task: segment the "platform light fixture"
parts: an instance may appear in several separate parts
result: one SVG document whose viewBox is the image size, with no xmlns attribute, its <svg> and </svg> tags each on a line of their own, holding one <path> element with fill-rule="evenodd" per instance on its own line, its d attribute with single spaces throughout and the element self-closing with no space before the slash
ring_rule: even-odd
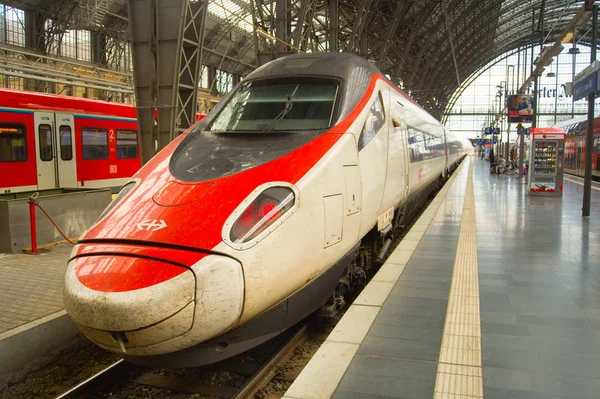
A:
<svg viewBox="0 0 600 399">
<path fill-rule="evenodd" d="M 571 38 L 572 40 L 572 47 L 568 50 L 568 54 L 575 55 L 580 53 L 580 51 L 578 47 L 576 47 L 576 43 L 575 32 L 574 30 Z"/>
</svg>

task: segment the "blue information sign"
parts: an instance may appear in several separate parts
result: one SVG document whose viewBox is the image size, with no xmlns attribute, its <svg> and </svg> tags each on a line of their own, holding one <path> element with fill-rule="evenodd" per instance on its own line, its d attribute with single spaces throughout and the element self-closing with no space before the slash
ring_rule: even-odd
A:
<svg viewBox="0 0 600 399">
<path fill-rule="evenodd" d="M 485 135 L 489 135 L 492 134 L 496 135 L 500 134 L 500 128 L 498 128 L 486 127 L 483 134 Z"/>
<path fill-rule="evenodd" d="M 575 83 L 573 89 L 573 94 L 574 102 L 584 98 L 590 94 L 596 93 L 598 90 L 598 72 L 594 72 L 580 81 Z"/>
</svg>

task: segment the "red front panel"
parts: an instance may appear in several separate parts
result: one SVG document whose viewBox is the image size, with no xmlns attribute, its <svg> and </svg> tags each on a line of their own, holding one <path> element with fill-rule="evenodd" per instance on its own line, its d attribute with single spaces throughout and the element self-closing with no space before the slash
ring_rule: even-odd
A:
<svg viewBox="0 0 600 399">
<path fill-rule="evenodd" d="M 86 181 L 113 179 L 120 178 L 129 178 L 133 176 L 141 166 L 141 162 L 139 156 L 139 139 L 138 144 L 137 158 L 120 158 L 117 152 L 117 133 L 121 130 L 132 131 L 137 132 L 137 122 L 97 118 L 81 116 L 75 117 L 75 132 L 77 139 L 77 180 L 85 186 Z M 84 150 L 84 143 L 83 134 L 84 130 L 91 132 L 96 131 L 98 135 L 105 135 L 100 132 L 106 132 L 107 144 L 107 152 L 105 157 L 97 152 L 94 153 L 88 150 Z"/>
<path fill-rule="evenodd" d="M 0 111 L 0 123 L 9 123 L 24 124 L 26 131 L 26 161 L 20 162 L 0 162 L 0 188 L 13 188 L 27 186 L 37 186 L 36 150 L 35 145 L 35 137 L 33 113 L 16 112 L 8 111 Z M 0 190 L 1 193 L 5 190 Z"/>
<path fill-rule="evenodd" d="M 221 242 L 221 231 L 225 221 L 235 209 L 257 186 L 270 181 L 285 181 L 294 184 L 338 141 L 342 134 L 326 133 L 293 152 L 273 161 L 234 175 L 224 177 L 211 181 L 212 185 L 202 196 L 202 201 L 193 201 L 187 198 L 177 199 L 181 206 L 159 206 L 153 199 L 169 181 L 176 181 L 170 173 L 168 161 L 174 149 L 186 135 L 182 135 L 148 163 L 140 172 L 142 182 L 107 218 L 96 225 L 85 235 L 84 239 L 105 238 L 171 243 L 188 247 L 211 249 Z M 161 220 L 165 224 L 164 228 L 156 229 L 148 227 L 153 224 L 161 224 Z M 188 194 L 193 196 L 194 191 L 190 190 Z M 193 184 L 180 182 L 184 185 Z"/>
</svg>

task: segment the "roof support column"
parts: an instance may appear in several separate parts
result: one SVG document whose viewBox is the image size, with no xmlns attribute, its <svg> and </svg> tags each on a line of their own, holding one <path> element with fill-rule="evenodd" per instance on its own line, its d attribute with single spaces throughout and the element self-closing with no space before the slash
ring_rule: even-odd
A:
<svg viewBox="0 0 600 399">
<path fill-rule="evenodd" d="M 163 148 L 180 133 L 195 122 L 197 92 L 206 14 L 206 1 L 190 2 L 186 0 L 129 0 L 128 4 L 134 71 L 134 80 L 141 147 L 142 162 L 145 163 L 153 157 L 157 151 Z M 155 123 L 154 110 L 158 110 L 158 128 Z"/>
<path fill-rule="evenodd" d="M 275 30 L 277 40 L 276 43 L 276 48 L 277 56 L 280 56 L 288 51 L 288 47 L 285 45 L 288 41 L 288 34 L 290 23 L 288 19 L 288 9 L 291 8 L 290 0 L 276 0 L 276 32 Z"/>
<path fill-rule="evenodd" d="M 45 39 L 45 19 L 44 14 L 33 10 L 25 10 L 25 44 L 26 48 L 34 50 L 43 54 L 46 54 Z"/>
<path fill-rule="evenodd" d="M 360 55 L 365 58 L 368 58 L 368 38 L 367 33 L 364 29 L 362 35 L 361 33 L 360 42 Z"/>
<path fill-rule="evenodd" d="M 345 51 L 349 52 L 353 52 L 357 45 L 360 49 L 362 54 L 363 46 L 360 40 L 363 40 L 363 31 L 367 21 L 369 13 L 373 0 L 359 0 L 357 6 L 357 12 L 355 16 L 355 20 L 353 21 L 352 32 L 347 43 L 346 44 Z"/>
<path fill-rule="evenodd" d="M 387 66 L 386 62 L 387 54 L 390 48 L 394 42 L 394 38 L 399 25 L 402 18 L 409 10 L 412 5 L 413 4 L 409 1 L 404 0 L 402 4 L 397 6 L 393 16 L 391 25 L 387 32 L 385 40 L 379 58 L 379 69 L 383 71 Z M 397 83 L 395 76 L 394 78 L 394 83 Z"/>
<path fill-rule="evenodd" d="M 29 49 L 46 54 L 45 37 L 45 28 L 44 26 L 45 18 L 43 13 L 38 12 L 31 10 L 26 10 L 24 19 L 25 29 L 25 46 Z M 43 91 L 56 92 L 55 83 L 49 83 L 34 79 L 23 78 L 23 82 L 25 90 Z"/>
<path fill-rule="evenodd" d="M 442 10 L 444 15 L 444 19 L 446 30 L 448 35 L 448 39 L 451 49 L 456 75 L 457 81 L 457 87 L 460 87 L 461 85 L 457 61 L 455 53 L 455 48 L 454 48 L 452 31 L 450 27 L 450 23 L 448 14 L 446 4 L 445 5 L 446 0 L 441 1 Z"/>
<path fill-rule="evenodd" d="M 594 117 L 595 93 L 588 95 L 588 112 L 587 121 L 586 150 L 583 199 L 582 216 L 586 218 L 590 216 L 592 181 L 592 160 L 593 152 L 595 152 L 594 143 Z M 596 62 L 597 44 L 597 29 L 598 7 L 595 2 L 586 0 L 586 7 L 589 3 L 593 10 L 592 23 L 592 37 L 591 56 L 590 63 Z"/>
<path fill-rule="evenodd" d="M 339 0 L 328 0 L 329 18 L 329 51 L 334 52 L 338 52 L 340 47 L 339 46 Z"/>
<path fill-rule="evenodd" d="M 99 65 L 103 67 L 107 67 L 107 59 L 106 55 L 107 49 L 107 38 L 105 33 L 97 31 L 91 32 L 92 59 L 92 62 Z"/>
</svg>

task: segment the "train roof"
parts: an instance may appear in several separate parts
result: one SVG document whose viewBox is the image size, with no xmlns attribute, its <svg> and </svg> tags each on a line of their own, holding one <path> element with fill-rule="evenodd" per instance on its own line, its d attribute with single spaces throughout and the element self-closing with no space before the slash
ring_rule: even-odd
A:
<svg viewBox="0 0 600 399">
<path fill-rule="evenodd" d="M 34 110 L 48 110 L 71 113 L 78 113 L 102 115 L 109 115 L 132 118 L 137 117 L 135 108 L 129 104 L 118 103 L 106 101 L 82 98 L 53 94 L 30 91 L 25 91 L 0 88 L 0 108 L 12 108 Z"/>
<path fill-rule="evenodd" d="M 324 52 L 320 53 L 312 53 L 296 54 L 276 59 L 260 67 L 248 75 L 246 79 L 259 79 L 266 78 L 302 75 L 306 75 L 308 67 L 310 69 L 309 75 L 314 76 L 335 77 L 347 80 L 352 80 L 356 78 L 357 69 L 361 69 L 370 75 L 382 73 L 373 64 L 361 57 L 350 53 Z"/>
<path fill-rule="evenodd" d="M 586 122 L 587 122 L 587 115 L 585 116 L 581 116 L 556 122 L 556 123 L 550 126 L 554 127 L 561 127 L 570 125 L 575 123 Z M 598 118 L 600 115 L 600 111 L 596 111 L 594 117 L 594 118 Z"/>
<path fill-rule="evenodd" d="M 436 130 L 439 135 L 443 134 L 442 125 L 416 102 L 385 77 L 375 65 L 367 60 L 355 54 L 335 52 L 310 53 L 296 54 L 276 59 L 260 67 L 248 75 L 244 80 L 255 80 L 262 79 L 306 76 L 338 78 L 348 83 L 342 99 L 342 104 L 339 119 L 345 117 L 358 103 L 368 88 L 372 75 L 378 75 L 403 96 L 414 113 L 412 114 L 413 124 L 427 125 Z"/>
</svg>

